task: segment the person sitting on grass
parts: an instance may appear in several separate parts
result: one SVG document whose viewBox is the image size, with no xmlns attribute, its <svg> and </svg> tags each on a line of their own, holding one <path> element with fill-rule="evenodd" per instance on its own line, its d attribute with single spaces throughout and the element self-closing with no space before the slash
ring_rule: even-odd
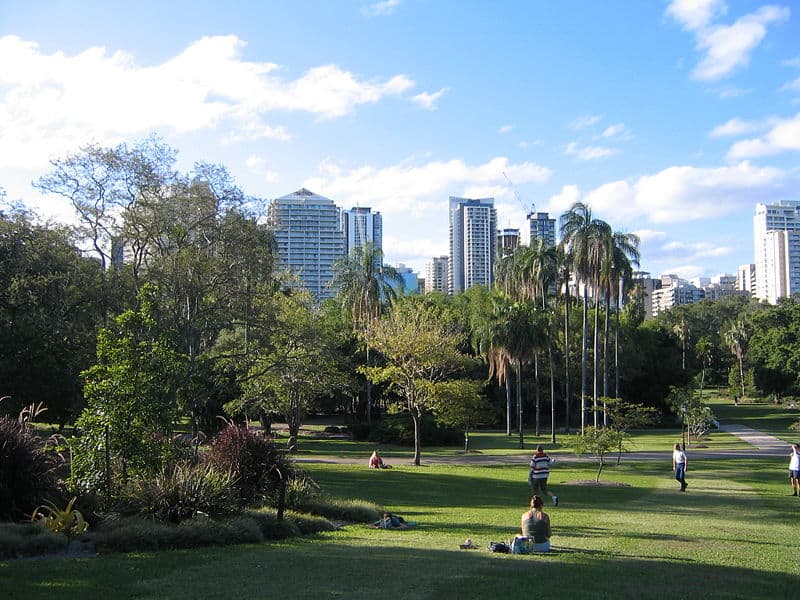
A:
<svg viewBox="0 0 800 600">
<path fill-rule="evenodd" d="M 381 529 L 405 529 L 409 528 L 409 525 L 402 516 L 394 515 L 388 512 L 384 512 L 382 518 L 374 523 L 371 527 Z"/>
<path fill-rule="evenodd" d="M 385 464 L 382 459 L 378 453 L 376 449 L 372 454 L 369 460 L 369 468 L 384 469 L 391 468 L 390 465 Z"/>
<path fill-rule="evenodd" d="M 542 510 L 543 504 L 542 498 L 538 495 L 534 495 L 531 500 L 530 505 L 531 509 L 522 515 L 521 522 L 521 528 L 522 536 L 533 539 L 533 552 L 550 552 L 550 539 L 552 532 L 549 516 Z"/>
</svg>

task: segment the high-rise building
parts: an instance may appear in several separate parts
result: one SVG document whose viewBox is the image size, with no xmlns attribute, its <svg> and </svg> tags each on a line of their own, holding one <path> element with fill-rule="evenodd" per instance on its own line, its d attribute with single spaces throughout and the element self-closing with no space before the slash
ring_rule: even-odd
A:
<svg viewBox="0 0 800 600">
<path fill-rule="evenodd" d="M 751 296 L 755 296 L 756 282 L 756 274 L 755 264 L 748 264 L 739 266 L 737 270 L 736 287 L 738 290 L 749 293 Z"/>
<path fill-rule="evenodd" d="M 450 197 L 450 261 L 448 279 L 448 291 L 452 294 L 462 292 L 476 285 L 492 286 L 493 278 L 493 270 L 496 252 L 495 238 L 497 227 L 496 211 L 494 207 L 494 198 L 471 199 L 455 197 Z"/>
<path fill-rule="evenodd" d="M 316 299 L 331 298 L 336 292 L 329 287 L 334 273 L 334 263 L 344 257 L 344 238 L 341 223 L 340 209 L 329 199 L 303 188 L 291 194 L 273 200 L 269 208 L 269 217 L 275 233 L 280 265 L 298 277 L 303 288 L 308 290 Z"/>
<path fill-rule="evenodd" d="M 409 267 L 402 263 L 394 265 L 395 270 L 403 283 L 402 288 L 394 282 L 390 282 L 391 287 L 400 295 L 415 295 L 420 293 L 419 279 L 417 274 Z"/>
<path fill-rule="evenodd" d="M 775 304 L 779 298 L 800 292 L 800 202 L 784 200 L 772 205 L 760 203 L 756 205 L 754 225 L 755 277 L 755 297 Z"/>
<path fill-rule="evenodd" d="M 505 228 L 498 231 L 497 238 L 498 252 L 499 256 L 506 256 L 512 254 L 515 249 L 520 246 L 520 230 L 515 228 Z"/>
<path fill-rule="evenodd" d="M 441 256 L 439 257 L 434 257 L 426 264 L 425 293 L 434 292 L 448 293 L 449 256 Z"/>
<path fill-rule="evenodd" d="M 342 211 L 342 227 L 344 234 L 345 245 L 344 249 L 346 256 L 354 249 L 362 246 L 367 243 L 372 243 L 375 248 L 382 250 L 382 215 L 378 212 L 373 213 L 369 207 L 355 207 L 348 210 Z"/>
<path fill-rule="evenodd" d="M 532 246 L 534 239 L 541 239 L 548 248 L 556 245 L 556 220 L 549 218 L 548 212 L 532 212 L 527 215 L 530 228 L 530 243 Z"/>
</svg>

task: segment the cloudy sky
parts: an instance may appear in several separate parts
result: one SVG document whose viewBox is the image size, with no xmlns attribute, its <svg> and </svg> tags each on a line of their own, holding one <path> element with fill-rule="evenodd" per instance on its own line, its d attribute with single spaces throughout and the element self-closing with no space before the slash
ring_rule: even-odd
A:
<svg viewBox="0 0 800 600">
<path fill-rule="evenodd" d="M 8 0 L 0 3 L 0 183 L 11 200 L 21 199 L 48 216 L 70 219 L 69 207 L 54 197 L 41 197 L 29 184 L 48 171 L 48 161 L 91 142 L 108 145 L 139 140 L 155 132 L 179 151 L 183 170 L 197 160 L 225 163 L 247 194 L 273 199 L 304 186 L 345 206 L 370 206 L 384 215 L 386 261 L 423 270 L 427 259 L 448 252 L 448 196 L 495 197 L 500 226 L 523 228 L 531 207 L 557 216 L 579 199 L 618 230 L 638 233 L 643 241 L 643 268 L 653 273 L 676 272 L 686 277 L 730 272 L 753 260 L 752 217 L 756 203 L 800 198 L 800 3 L 729 0 L 501 2 L 442 0 L 211 2 L 153 2 Z"/>
</svg>

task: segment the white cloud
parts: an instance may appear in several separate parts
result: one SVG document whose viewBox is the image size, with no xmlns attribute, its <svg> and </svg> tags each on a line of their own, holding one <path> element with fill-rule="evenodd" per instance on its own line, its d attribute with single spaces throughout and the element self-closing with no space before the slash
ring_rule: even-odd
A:
<svg viewBox="0 0 800 600">
<path fill-rule="evenodd" d="M 606 138 L 611 138 L 626 139 L 630 137 L 630 132 L 623 123 L 618 123 L 608 127 L 601 133 L 601 137 Z"/>
<path fill-rule="evenodd" d="M 498 133 L 502 134 L 506 134 L 511 132 L 514 128 L 514 125 L 510 124 L 507 124 L 502 126 L 498 129 Z"/>
<path fill-rule="evenodd" d="M 730 26 L 716 26 L 698 31 L 696 48 L 705 54 L 692 73 L 693 77 L 700 80 L 717 80 L 729 75 L 737 68 L 748 64 L 751 52 L 759 45 L 766 35 L 768 24 L 788 20 L 791 11 L 785 7 L 768 5 L 740 18 Z"/>
<path fill-rule="evenodd" d="M 438 110 L 437 101 L 450 89 L 445 87 L 433 93 L 429 93 L 423 92 L 412 97 L 412 100 L 421 107 L 430 111 Z"/>
<path fill-rule="evenodd" d="M 597 123 L 603 118 L 598 115 L 586 115 L 578 118 L 571 122 L 568 127 L 573 130 L 577 131 L 582 130 L 588 128 Z"/>
<path fill-rule="evenodd" d="M 746 121 L 736 117 L 724 123 L 715 127 L 709 134 L 710 137 L 734 137 L 763 131 L 768 129 L 779 120 L 773 117 L 759 121 Z"/>
<path fill-rule="evenodd" d="M 724 0 L 673 0 L 667 8 L 667 14 L 672 17 L 681 24 L 686 29 L 691 31 L 703 28 L 711 22 L 717 15 L 722 14 L 726 11 L 726 6 Z"/>
<path fill-rule="evenodd" d="M 735 250 L 728 246 L 722 246 L 709 242 L 694 242 L 672 241 L 661 246 L 661 251 L 674 257 L 678 257 L 682 260 L 694 261 L 702 259 L 717 258 L 731 255 Z"/>
<path fill-rule="evenodd" d="M 751 89 L 740 88 L 731 86 L 726 86 L 719 89 L 718 91 L 720 98 L 724 99 L 737 98 L 746 95 L 750 94 L 754 91 Z"/>
<path fill-rule="evenodd" d="M 506 157 L 496 157 L 482 164 L 470 165 L 459 159 L 444 162 L 436 161 L 420 164 L 406 162 L 386 167 L 377 167 L 366 165 L 350 169 L 340 167 L 334 173 L 327 163 L 321 165 L 320 174 L 307 180 L 302 184 L 307 188 L 346 204 L 369 206 L 386 214 L 406 214 L 421 215 L 441 207 L 449 195 L 465 195 L 469 192 L 474 194 L 513 197 L 513 193 L 503 175 L 504 171 L 510 180 L 517 184 L 546 182 L 552 173 L 549 168 L 530 162 L 510 163 Z"/>
<path fill-rule="evenodd" d="M 652 175 L 647 175 L 632 179 L 609 182 L 592 190 L 579 199 L 589 204 L 596 214 L 618 226 L 639 227 L 643 220 L 657 224 L 667 224 L 717 218 L 733 212 L 751 207 L 755 198 L 769 198 L 794 188 L 797 184 L 796 177 L 785 171 L 772 167 L 754 167 L 746 161 L 736 165 L 712 168 L 685 166 L 670 167 Z"/>
<path fill-rule="evenodd" d="M 378 2 L 369 5 L 363 6 L 361 10 L 363 15 L 368 17 L 381 16 L 386 16 L 392 14 L 397 7 L 402 3 L 402 0 L 386 0 Z"/>
<path fill-rule="evenodd" d="M 793 117 L 775 120 L 769 130 L 763 136 L 738 142 L 731 147 L 727 156 L 730 160 L 768 156 L 788 151 L 800 151 L 800 112 Z"/>
<path fill-rule="evenodd" d="M 642 244 L 647 244 L 655 241 L 664 239 L 666 236 L 666 232 L 662 231 L 655 230 L 649 229 L 637 229 L 631 233 L 633 233 L 638 236 Z"/>
<path fill-rule="evenodd" d="M 781 64 L 784 66 L 792 67 L 796 68 L 800 68 L 800 56 L 799 56 L 789 59 L 783 60 Z"/>
<path fill-rule="evenodd" d="M 789 82 L 782 86 L 781 90 L 786 91 L 800 92 L 800 77 Z"/>
<path fill-rule="evenodd" d="M 581 160 L 585 161 L 606 158 L 616 154 L 617 151 L 608 147 L 587 145 L 583 147 L 576 142 L 571 142 L 565 147 L 565 152 L 567 155 L 574 156 Z"/>
<path fill-rule="evenodd" d="M 278 65 L 266 62 L 251 62 L 241 59 L 245 43 L 234 35 L 201 38 L 175 56 L 157 65 L 140 65 L 126 52 L 108 53 L 105 48 L 93 47 L 74 55 L 41 53 L 36 43 L 13 36 L 0 36 L 0 166 L 30 167 L 43 166 L 50 155 L 63 153 L 90 141 L 108 144 L 163 128 L 180 133 L 214 129 L 223 125 L 232 130 L 226 141 L 263 138 L 289 139 L 289 134 L 283 126 L 265 123 L 264 116 L 271 111 L 303 111 L 328 120 L 353 112 L 359 105 L 377 102 L 386 97 L 400 95 L 415 84 L 405 75 L 396 75 L 386 80 L 365 80 L 335 65 L 316 66 L 295 80 L 281 76 Z"/>
<path fill-rule="evenodd" d="M 258 170 L 262 168 L 266 164 L 266 160 L 263 158 L 255 155 L 251 155 L 245 160 L 245 164 L 249 169 L 254 170 Z"/>
<path fill-rule="evenodd" d="M 565 185 L 560 192 L 550 197 L 546 205 L 541 208 L 552 215 L 560 215 L 569 210 L 574 203 L 580 200 L 581 196 L 578 186 L 574 185 Z"/>
</svg>

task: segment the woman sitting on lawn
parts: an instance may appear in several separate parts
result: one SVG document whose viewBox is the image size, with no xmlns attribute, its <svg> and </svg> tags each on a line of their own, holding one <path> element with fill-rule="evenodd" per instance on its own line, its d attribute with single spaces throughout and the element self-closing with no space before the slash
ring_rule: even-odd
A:
<svg viewBox="0 0 800 600">
<path fill-rule="evenodd" d="M 376 449 L 372 454 L 369 460 L 369 468 L 373 468 L 382 469 L 390 468 L 390 466 L 384 463 L 382 459 L 378 453 Z"/>
<path fill-rule="evenodd" d="M 522 515 L 521 522 L 521 527 L 522 535 L 529 538 L 533 538 L 534 543 L 533 548 L 534 552 L 550 552 L 550 539 L 552 532 L 549 516 L 542 511 L 543 503 L 542 497 L 534 494 L 530 503 L 531 509 Z"/>
</svg>

